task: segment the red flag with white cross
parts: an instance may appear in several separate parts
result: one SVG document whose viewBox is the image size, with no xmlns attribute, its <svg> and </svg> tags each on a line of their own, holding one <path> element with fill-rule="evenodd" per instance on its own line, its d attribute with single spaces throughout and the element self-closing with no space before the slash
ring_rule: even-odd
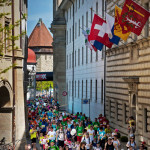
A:
<svg viewBox="0 0 150 150">
<path fill-rule="evenodd" d="M 111 48 L 113 44 L 113 42 L 112 44 L 109 40 L 108 34 L 106 30 L 107 30 L 106 27 L 107 29 L 106 21 L 102 19 L 102 18 L 95 14 L 94 17 L 92 24 L 90 33 L 89 37 L 89 41 L 97 41 L 103 44 L 109 48 Z"/>
<path fill-rule="evenodd" d="M 140 35 L 142 30 L 150 15 L 150 12 L 145 9 L 132 0 L 126 0 L 123 7 L 121 15 L 119 21 L 123 31 L 127 31 L 127 30 L 132 32 L 136 34 L 136 35 Z"/>
</svg>

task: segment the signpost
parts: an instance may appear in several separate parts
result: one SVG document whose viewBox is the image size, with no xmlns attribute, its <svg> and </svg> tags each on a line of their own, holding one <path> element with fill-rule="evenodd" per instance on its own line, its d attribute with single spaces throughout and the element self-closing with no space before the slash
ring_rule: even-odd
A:
<svg viewBox="0 0 150 150">
<path fill-rule="evenodd" d="M 62 95 L 65 96 L 67 96 L 67 92 L 65 91 L 63 91 Z"/>
</svg>

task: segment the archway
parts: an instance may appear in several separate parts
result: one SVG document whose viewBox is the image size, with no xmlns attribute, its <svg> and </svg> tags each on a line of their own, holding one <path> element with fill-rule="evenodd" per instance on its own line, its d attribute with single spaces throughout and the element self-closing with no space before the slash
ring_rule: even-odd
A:
<svg viewBox="0 0 150 150">
<path fill-rule="evenodd" d="M 3 87 L 0 87 L 0 108 L 4 107 L 4 106 L 10 102 L 10 95 L 8 90 L 5 86 L 1 86 Z"/>
</svg>

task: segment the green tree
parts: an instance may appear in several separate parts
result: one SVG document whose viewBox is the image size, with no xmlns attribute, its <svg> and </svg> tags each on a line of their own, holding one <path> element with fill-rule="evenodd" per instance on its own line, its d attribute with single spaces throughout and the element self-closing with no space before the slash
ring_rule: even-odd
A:
<svg viewBox="0 0 150 150">
<path fill-rule="evenodd" d="M 36 84 L 36 90 L 39 91 L 43 91 L 44 90 L 48 92 L 49 90 L 51 85 L 51 88 L 53 88 L 53 82 L 51 81 L 37 81 Z"/>
</svg>

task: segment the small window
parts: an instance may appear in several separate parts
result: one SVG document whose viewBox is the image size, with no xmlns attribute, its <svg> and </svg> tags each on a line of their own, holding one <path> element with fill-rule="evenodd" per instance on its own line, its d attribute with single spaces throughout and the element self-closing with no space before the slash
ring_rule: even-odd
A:
<svg viewBox="0 0 150 150">
<path fill-rule="evenodd" d="M 101 81 L 101 103 L 103 103 L 103 78 Z"/>
<path fill-rule="evenodd" d="M 71 53 L 70 55 L 70 59 L 69 68 L 71 68 Z"/>
<path fill-rule="evenodd" d="M 79 1 L 79 9 L 80 7 L 80 0 Z"/>
<path fill-rule="evenodd" d="M 105 5 L 105 4 L 104 0 L 102 0 L 102 17 L 104 17 L 104 13 L 105 9 L 104 11 Z"/>
<path fill-rule="evenodd" d="M 70 29 L 70 44 L 71 42 L 71 27 Z"/>
<path fill-rule="evenodd" d="M 75 98 L 76 96 L 76 80 L 75 82 Z"/>
<path fill-rule="evenodd" d="M 66 43 L 68 46 L 68 30 L 66 33 Z"/>
<path fill-rule="evenodd" d="M 72 80 L 72 96 L 74 96 L 74 84 Z"/>
<path fill-rule="evenodd" d="M 78 36 L 80 36 L 80 20 L 79 18 L 78 30 Z"/>
<path fill-rule="evenodd" d="M 75 52 L 75 68 L 76 66 L 76 50 Z"/>
<path fill-rule="evenodd" d="M 75 40 L 77 37 L 77 23 L 75 23 Z"/>
<path fill-rule="evenodd" d="M 98 16 L 98 2 L 96 2 L 96 13 Z"/>
<path fill-rule="evenodd" d="M 91 8 L 91 24 L 93 20 L 93 8 Z"/>
<path fill-rule="evenodd" d="M 72 69 L 74 66 L 74 57 L 73 59 L 74 55 L 73 57 L 73 51 L 72 53 Z"/>
<path fill-rule="evenodd" d="M 96 52 L 96 61 L 98 61 L 98 49 Z"/>
<path fill-rule="evenodd" d="M 75 6 L 76 9 L 75 10 L 77 13 L 77 0 L 75 1 L 76 5 L 75 3 L 76 7 Z"/>
<path fill-rule="evenodd" d="M 83 79 L 82 81 L 82 99 L 83 97 Z"/>
<path fill-rule="evenodd" d="M 92 102 L 92 79 L 90 82 L 90 99 Z"/>
<path fill-rule="evenodd" d="M 88 29 L 88 10 L 86 13 L 86 26 Z"/>
<path fill-rule="evenodd" d="M 68 68 L 68 54 L 67 56 L 67 70 Z"/>
<path fill-rule="evenodd" d="M 88 64 L 88 47 L 86 45 L 86 64 Z"/>
<path fill-rule="evenodd" d="M 84 63 L 84 48 L 82 46 L 82 66 Z"/>
<path fill-rule="evenodd" d="M 82 6 L 84 4 L 84 0 L 82 0 Z"/>
<path fill-rule="evenodd" d="M 97 81 L 96 79 L 95 86 L 95 100 L 97 103 Z"/>
<path fill-rule="evenodd" d="M 79 99 L 80 91 L 80 81 L 78 79 L 78 97 Z"/>
<path fill-rule="evenodd" d="M 91 64 L 92 62 L 92 49 L 91 51 Z"/>
<path fill-rule="evenodd" d="M 126 125 L 127 117 L 127 107 L 125 102 L 123 107 L 124 107 L 123 115 L 124 113 L 124 122 Z"/>
<path fill-rule="evenodd" d="M 87 97 L 87 85 L 88 87 L 87 83 L 88 84 L 86 79 L 86 99 Z"/>
<path fill-rule="evenodd" d="M 84 29 L 84 16 L 82 16 L 82 29 Z"/>
<path fill-rule="evenodd" d="M 148 132 L 148 112 L 147 108 L 144 108 L 144 123 L 143 121 L 144 125 L 144 128 L 145 132 Z"/>
<path fill-rule="evenodd" d="M 68 10 L 67 12 L 66 19 L 68 23 Z"/>
<path fill-rule="evenodd" d="M 78 49 L 78 67 L 80 64 L 80 49 Z"/>
<path fill-rule="evenodd" d="M 70 8 L 70 20 L 71 18 L 71 6 Z"/>
</svg>

